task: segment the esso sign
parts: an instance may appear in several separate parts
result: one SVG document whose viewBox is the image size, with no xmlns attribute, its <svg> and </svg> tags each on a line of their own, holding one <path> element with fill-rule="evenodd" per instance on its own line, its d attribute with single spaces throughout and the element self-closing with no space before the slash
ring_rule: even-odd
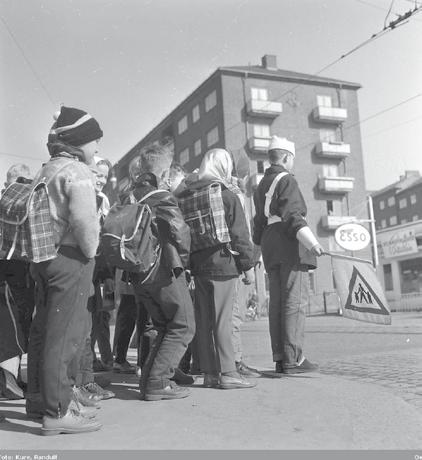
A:
<svg viewBox="0 0 422 460">
<path fill-rule="evenodd" d="M 346 250 L 352 251 L 356 251 L 361 250 L 368 246 L 370 242 L 370 235 L 367 229 L 363 226 L 359 224 L 355 223 L 347 223 L 349 224 L 344 224 L 337 228 L 335 232 L 335 240 L 337 244 L 341 247 Z"/>
</svg>

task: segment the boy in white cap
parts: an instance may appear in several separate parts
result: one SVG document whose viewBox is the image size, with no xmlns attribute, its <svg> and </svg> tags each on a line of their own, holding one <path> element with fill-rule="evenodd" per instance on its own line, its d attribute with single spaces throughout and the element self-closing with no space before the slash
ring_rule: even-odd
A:
<svg viewBox="0 0 422 460">
<path fill-rule="evenodd" d="M 268 158 L 271 165 L 266 171 L 254 195 L 255 210 L 253 240 L 255 244 L 261 246 L 264 264 L 269 278 L 270 299 L 269 304 L 269 323 L 273 360 L 276 364 L 276 372 L 291 374 L 315 371 L 319 367 L 306 360 L 302 351 L 304 339 L 305 311 L 308 300 L 308 269 L 316 268 L 316 256 L 322 255 L 323 250 L 306 222 L 307 207 L 296 180 L 290 172 L 293 167 L 295 155 L 295 143 L 273 135 L 268 151 Z"/>
</svg>

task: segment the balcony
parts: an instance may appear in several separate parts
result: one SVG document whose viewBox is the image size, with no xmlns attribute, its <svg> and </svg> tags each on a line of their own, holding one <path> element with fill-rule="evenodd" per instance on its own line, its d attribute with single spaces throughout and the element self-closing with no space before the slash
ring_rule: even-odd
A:
<svg viewBox="0 0 422 460">
<path fill-rule="evenodd" d="M 326 215 L 321 217 L 321 223 L 322 227 L 326 230 L 334 230 L 338 228 L 339 226 L 347 223 L 356 222 L 356 217 L 354 216 L 342 216 L 330 215 Z"/>
<path fill-rule="evenodd" d="M 317 106 L 313 111 L 313 117 L 315 121 L 326 123 L 340 123 L 344 122 L 347 118 L 347 109 L 335 107 Z"/>
<path fill-rule="evenodd" d="M 252 115 L 259 116 L 274 118 L 282 113 L 282 103 L 274 101 L 251 99 L 247 104 L 247 110 L 248 114 Z"/>
<path fill-rule="evenodd" d="M 346 143 L 340 142 L 319 142 L 316 146 L 315 152 L 317 156 L 327 158 L 347 158 L 351 152 L 350 145 Z"/>
<path fill-rule="evenodd" d="M 325 176 L 319 178 L 318 183 L 318 187 L 321 192 L 326 193 L 337 193 L 342 194 L 347 193 L 352 191 L 354 186 L 354 177 L 334 176 Z"/>
<path fill-rule="evenodd" d="M 270 138 L 252 137 L 249 140 L 249 148 L 252 153 L 260 154 L 264 154 L 267 152 L 270 142 Z"/>
</svg>

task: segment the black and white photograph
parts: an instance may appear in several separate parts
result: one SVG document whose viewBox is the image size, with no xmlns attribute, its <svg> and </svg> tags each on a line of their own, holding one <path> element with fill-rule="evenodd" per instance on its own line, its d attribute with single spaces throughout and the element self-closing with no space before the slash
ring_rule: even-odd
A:
<svg viewBox="0 0 422 460">
<path fill-rule="evenodd" d="M 396 459 L 422 460 L 422 0 L 0 0 L 1 99 L 0 120 L 0 460 L 177 458 Z"/>
</svg>

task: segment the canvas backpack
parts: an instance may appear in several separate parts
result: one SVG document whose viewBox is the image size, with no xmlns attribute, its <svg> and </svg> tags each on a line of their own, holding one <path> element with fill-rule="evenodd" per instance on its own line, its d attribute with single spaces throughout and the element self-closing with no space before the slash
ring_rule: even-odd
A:
<svg viewBox="0 0 422 460">
<path fill-rule="evenodd" d="M 38 263 L 53 259 L 57 256 L 57 251 L 55 246 L 54 229 L 50 213 L 50 207 L 47 186 L 57 173 L 72 162 L 66 161 L 53 171 L 49 178 L 42 176 L 42 169 L 32 183 L 20 183 L 16 182 L 9 185 L 0 198 L 0 258 L 23 260 Z"/>
<path fill-rule="evenodd" d="M 224 206 L 222 196 L 221 183 L 214 182 L 209 185 L 200 189 L 186 191 L 179 199 L 179 206 L 183 214 L 185 222 L 189 225 L 191 236 L 191 250 L 192 252 L 224 244 L 228 244 L 231 240 L 229 230 L 226 223 Z"/>
<path fill-rule="evenodd" d="M 154 194 L 163 192 L 165 190 L 153 190 L 137 202 L 131 193 L 129 204 L 116 204 L 112 206 L 104 222 L 100 240 L 100 250 L 109 265 L 129 272 L 138 274 L 142 283 L 146 283 L 154 269 L 158 265 L 161 252 L 161 247 L 158 237 L 158 233 L 151 209 L 144 201 Z"/>
</svg>

